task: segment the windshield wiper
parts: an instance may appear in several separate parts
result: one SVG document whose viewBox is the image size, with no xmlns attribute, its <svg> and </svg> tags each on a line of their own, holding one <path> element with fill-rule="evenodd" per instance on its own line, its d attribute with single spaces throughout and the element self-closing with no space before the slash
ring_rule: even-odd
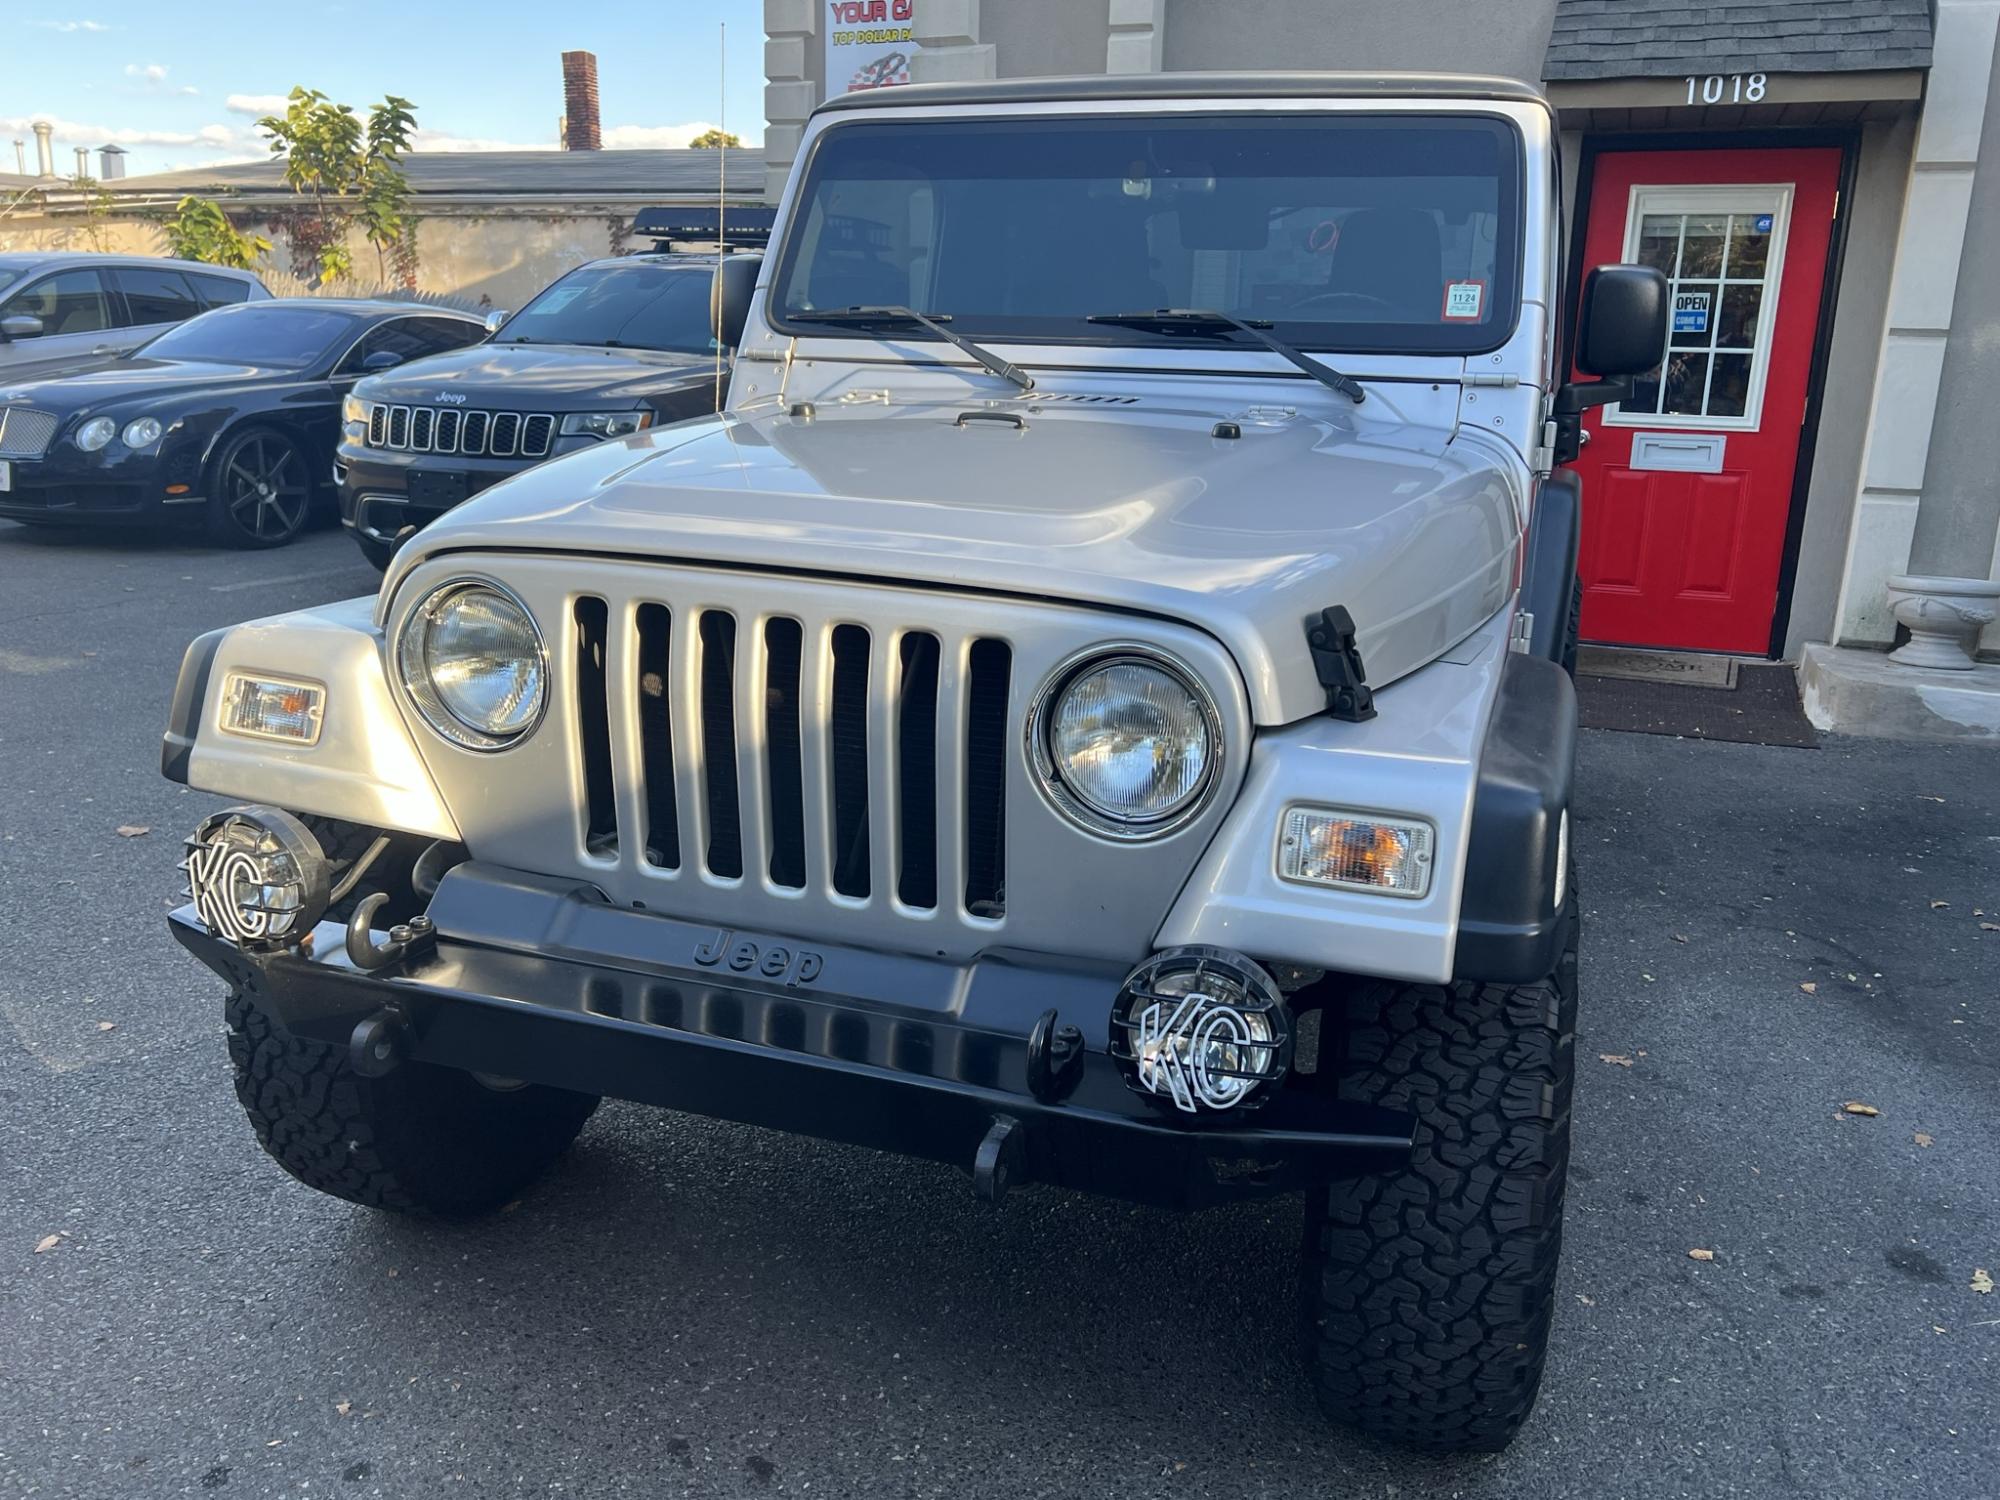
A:
<svg viewBox="0 0 2000 1500">
<path fill-rule="evenodd" d="M 1245 333 L 1306 374 L 1360 404 L 1366 398 L 1366 390 L 1351 377 L 1303 353 L 1265 332 L 1273 324 L 1262 320 L 1243 320 L 1218 311 L 1202 309 L 1160 309 L 1148 312 L 1093 314 L 1084 319 L 1089 323 L 1132 327 L 1165 333 L 1236 330 Z"/>
<path fill-rule="evenodd" d="M 943 326 L 951 318 L 945 314 L 926 315 L 903 306 L 883 305 L 795 312 L 785 314 L 791 321 L 870 326 L 916 325 L 922 327 L 956 347 L 991 372 L 1013 383 L 1026 392 L 1036 388 L 1032 377 L 1012 363 Z"/>
</svg>

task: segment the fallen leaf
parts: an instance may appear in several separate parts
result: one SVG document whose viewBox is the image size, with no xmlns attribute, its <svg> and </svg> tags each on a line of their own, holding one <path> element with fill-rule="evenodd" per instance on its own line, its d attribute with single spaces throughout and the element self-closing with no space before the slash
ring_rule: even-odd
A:
<svg viewBox="0 0 2000 1500">
<path fill-rule="evenodd" d="M 1951 903 L 1941 900 L 1932 900 L 1929 904 L 1929 909 L 1934 910 L 1949 909 Z"/>
<path fill-rule="evenodd" d="M 1848 1101 L 1842 1105 L 1843 1112 L 1853 1115 L 1867 1117 L 1876 1117 L 1881 1112 L 1875 1106 L 1856 1101 Z"/>
<path fill-rule="evenodd" d="M 148 834 L 151 830 L 148 825 L 127 824 L 118 826 L 115 831 L 118 836 L 125 838 L 134 838 Z"/>
<path fill-rule="evenodd" d="M 353 1409 L 351 1401 L 341 1400 L 333 1405 L 338 1415 L 344 1417 L 349 1415 Z"/>
<path fill-rule="evenodd" d="M 1946 800 L 1942 797 L 1923 794 L 1919 794 L 1919 800 L 1924 800 L 1940 804 L 1944 804 Z"/>
<path fill-rule="evenodd" d="M 1596 1304 L 1594 1299 L 1584 1294 L 1576 1294 L 1578 1302 L 1585 1306 L 1595 1306 Z"/>
<path fill-rule="evenodd" d="M 109 1032 L 116 1029 L 116 1023 L 109 1021 L 99 1021 L 96 1025 L 96 1029 L 100 1032 Z"/>
<path fill-rule="evenodd" d="M 1672 935 L 1672 941 L 1682 944 L 1689 943 L 1689 938 L 1685 935 L 1676 933 Z"/>
<path fill-rule="evenodd" d="M 51 1234 L 40 1240 L 35 1247 L 34 1253 L 39 1254 L 44 1253 L 56 1247 L 60 1242 L 60 1236 Z"/>
<path fill-rule="evenodd" d="M 83 650 L 80 655 L 89 658 L 95 658 L 99 653 L 93 650 Z"/>
<path fill-rule="evenodd" d="M 1815 982 L 1804 982 L 1799 985 L 1799 989 L 1808 994 L 1816 994 L 1818 986 Z"/>
<path fill-rule="evenodd" d="M 282 1445 L 282 1439 L 275 1439 L 266 1443 L 266 1448 L 275 1448 Z"/>
<path fill-rule="evenodd" d="M 1914 1141 L 1919 1147 L 1928 1148 L 1934 1144 L 1934 1137 L 1928 1133 L 1918 1132 L 1913 1137 Z"/>
<path fill-rule="evenodd" d="M 2000 932 L 2000 923 L 1996 923 L 1989 921 L 1982 921 L 1978 924 L 1980 930 Z"/>
<path fill-rule="evenodd" d="M 1970 1284 L 1971 1290 L 1981 1294 L 1991 1294 L 1995 1287 L 1995 1282 L 1989 1273 L 1983 1268 L 1975 1268 Z"/>
<path fill-rule="evenodd" d="M 1712 1249 L 1698 1248 L 1692 1248 L 1687 1253 L 1690 1259 L 1702 1262 L 1711 1262 L 1715 1260 L 1715 1253 Z"/>
<path fill-rule="evenodd" d="M 1642 979 L 1646 982 L 1650 983 L 1655 982 L 1654 978 L 1655 977 L 1648 973 L 1642 973 Z"/>
<path fill-rule="evenodd" d="M 1600 1054 L 1600 1060 L 1605 1063 L 1630 1068 L 1635 1064 L 1630 1056 L 1619 1054 Z"/>
</svg>

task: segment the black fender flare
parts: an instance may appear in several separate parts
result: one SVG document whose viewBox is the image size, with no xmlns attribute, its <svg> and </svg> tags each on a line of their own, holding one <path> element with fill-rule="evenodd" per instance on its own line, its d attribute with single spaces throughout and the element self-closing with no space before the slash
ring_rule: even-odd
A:
<svg viewBox="0 0 2000 1500">
<path fill-rule="evenodd" d="M 1528 654 L 1550 661 L 1562 661 L 1571 595 L 1577 581 L 1581 528 L 1581 477 L 1572 470 L 1561 469 L 1540 480 L 1527 536 L 1519 606 L 1532 617 Z"/>
</svg>

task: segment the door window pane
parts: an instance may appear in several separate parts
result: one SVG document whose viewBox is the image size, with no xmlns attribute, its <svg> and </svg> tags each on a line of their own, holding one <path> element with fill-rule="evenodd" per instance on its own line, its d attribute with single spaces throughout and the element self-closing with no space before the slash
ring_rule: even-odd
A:
<svg viewBox="0 0 2000 1500">
<path fill-rule="evenodd" d="M 1685 278 L 1711 278 L 1720 276 L 1724 258 L 1725 241 L 1729 219 L 1728 215 L 1687 215 L 1678 275 Z"/>
<path fill-rule="evenodd" d="M 1729 285 L 1723 289 L 1716 333 L 1717 347 L 1749 349 L 1755 344 L 1764 287 L 1757 285 Z"/>
<path fill-rule="evenodd" d="M 190 273 L 190 277 L 206 308 L 241 303 L 249 299 L 250 283 L 231 278 Z"/>
<path fill-rule="evenodd" d="M 150 268 L 120 267 L 114 273 L 125 296 L 132 323 L 140 326 L 179 322 L 191 317 L 200 309 L 189 286 L 177 271 Z"/>
<path fill-rule="evenodd" d="M 1666 361 L 1661 412 L 1665 414 L 1688 415 L 1702 415 L 1709 360 L 1709 354 L 1675 351 Z"/>
<path fill-rule="evenodd" d="M 1712 282 L 1704 283 L 1679 282 L 1675 285 L 1670 308 L 1670 345 L 1675 348 L 1710 348 L 1714 339 L 1718 285 Z"/>
<path fill-rule="evenodd" d="M 64 271 L 44 278 L 21 291 L 4 306 L 4 315 L 32 315 L 41 320 L 45 336 L 103 331 L 115 326 L 100 273 L 95 270 Z"/>
<path fill-rule="evenodd" d="M 1750 353 L 1720 353 L 1715 356 L 1707 403 L 1707 415 L 1719 417 L 1738 417 L 1744 415 L 1747 409 L 1752 357 Z"/>
<path fill-rule="evenodd" d="M 1677 268 L 1680 229 L 1683 216 L 1676 214 L 1648 214 L 1643 216 L 1636 258 L 1637 263 L 1657 269 L 1669 277 L 1674 276 Z"/>
<path fill-rule="evenodd" d="M 1762 279 L 1765 273 L 1774 215 L 1767 214 L 1736 214 L 1732 216 L 1727 275 L 1732 278 Z"/>
<path fill-rule="evenodd" d="M 1620 405 L 1620 410 L 1627 413 L 1653 414 L 1658 412 L 1662 370 L 1656 366 L 1653 370 L 1635 378 L 1632 397 Z"/>
</svg>

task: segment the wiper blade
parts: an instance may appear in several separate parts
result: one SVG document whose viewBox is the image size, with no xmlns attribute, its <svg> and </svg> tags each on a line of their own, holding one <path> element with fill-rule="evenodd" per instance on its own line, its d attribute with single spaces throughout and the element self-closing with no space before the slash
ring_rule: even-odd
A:
<svg viewBox="0 0 2000 1500">
<path fill-rule="evenodd" d="M 1272 326 L 1268 321 L 1240 319 L 1218 311 L 1202 309 L 1160 309 L 1148 312 L 1093 314 L 1084 319 L 1089 323 L 1141 328 L 1160 332 L 1237 331 L 1247 334 L 1306 374 L 1358 403 L 1365 400 L 1366 392 L 1359 382 L 1330 366 L 1308 356 L 1264 331 Z"/>
<path fill-rule="evenodd" d="M 916 325 L 922 327 L 956 347 L 991 372 L 1013 383 L 1026 392 L 1036 388 L 1032 377 L 1012 363 L 943 326 L 951 320 L 947 314 L 926 315 L 902 306 L 881 305 L 794 312 L 785 314 L 791 321 L 870 326 Z"/>
</svg>

